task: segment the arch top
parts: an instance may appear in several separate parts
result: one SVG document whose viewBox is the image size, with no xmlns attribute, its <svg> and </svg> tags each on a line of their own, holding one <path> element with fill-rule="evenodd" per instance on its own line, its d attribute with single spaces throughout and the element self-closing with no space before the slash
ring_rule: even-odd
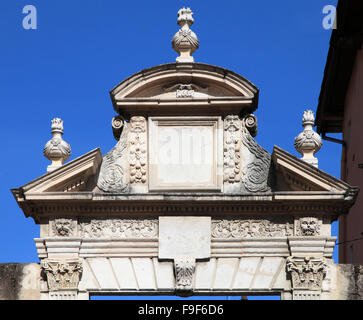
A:
<svg viewBox="0 0 363 320">
<path fill-rule="evenodd" d="M 127 119 L 136 115 L 150 116 L 161 115 L 219 115 L 252 113 L 257 109 L 259 90 L 253 83 L 235 72 L 216 66 L 199 63 L 169 63 L 142 70 L 123 81 L 110 91 L 110 94 L 115 111 Z"/>
</svg>

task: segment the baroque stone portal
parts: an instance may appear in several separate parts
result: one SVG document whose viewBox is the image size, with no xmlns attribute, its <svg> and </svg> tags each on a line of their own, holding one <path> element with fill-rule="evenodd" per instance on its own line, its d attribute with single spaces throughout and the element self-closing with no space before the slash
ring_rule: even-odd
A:
<svg viewBox="0 0 363 320">
<path fill-rule="evenodd" d="M 316 168 L 317 162 L 312 155 L 322 146 L 312 128 L 313 116 L 311 112 L 304 113 L 304 131 L 295 141 L 295 146 L 305 156 L 300 159 L 276 146 L 269 152 L 257 143 L 257 119 L 254 113 L 258 107 L 259 89 L 244 77 L 224 68 L 196 62 L 191 54 L 199 47 L 198 37 L 189 29 L 194 21 L 192 10 L 183 7 L 178 14 L 178 24 L 182 27 L 173 38 L 173 47 L 180 55 L 176 62 L 156 66 L 133 74 L 110 91 L 115 116 L 111 122 L 115 146 L 103 154 L 98 148 L 64 164 L 70 153 L 70 146 L 62 140 L 63 122 L 57 118 L 52 122 L 53 138 L 46 146 L 45 155 L 53 162 L 45 175 L 11 191 L 20 208 L 40 226 L 40 237 L 34 241 L 41 262 L 38 269 L 39 299 L 88 299 L 91 294 L 140 295 L 220 295 L 279 294 L 282 299 L 328 299 L 341 298 L 342 286 L 349 282 L 339 281 L 346 273 L 333 263 L 332 256 L 336 238 L 331 236 L 331 223 L 348 212 L 356 199 L 357 189 Z"/>
</svg>

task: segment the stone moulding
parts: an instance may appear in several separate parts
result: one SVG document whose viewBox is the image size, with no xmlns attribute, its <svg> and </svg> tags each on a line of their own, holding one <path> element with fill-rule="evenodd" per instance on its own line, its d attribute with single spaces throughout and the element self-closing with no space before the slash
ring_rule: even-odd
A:
<svg viewBox="0 0 363 320">
<path fill-rule="evenodd" d="M 42 270 L 45 274 L 47 280 L 48 286 L 49 291 L 68 290 L 78 290 L 78 285 L 83 269 L 81 260 L 77 259 L 67 259 L 61 260 L 45 259 L 41 261 L 41 266 Z"/>
<path fill-rule="evenodd" d="M 231 71 L 218 67 L 206 64 L 196 63 L 170 63 L 144 70 L 133 75 L 115 87 L 110 93 L 115 111 L 119 114 L 123 115 L 128 119 L 133 116 L 141 115 L 156 116 L 165 115 L 165 107 L 171 106 L 167 111 L 167 115 L 180 115 L 180 108 L 186 111 L 184 114 L 195 115 L 201 116 L 200 111 L 208 113 L 210 115 L 221 115 L 221 113 L 228 113 L 220 106 L 228 106 L 229 113 L 238 114 L 242 111 L 247 110 L 251 112 L 257 109 L 257 104 L 259 92 L 258 88 L 249 81 L 241 76 Z M 179 83 L 189 85 L 185 78 L 187 76 L 192 78 L 194 84 L 210 85 L 212 80 L 211 89 L 209 93 L 202 96 L 196 94 L 192 98 L 193 90 L 182 91 L 177 97 L 176 93 L 171 99 L 170 96 L 160 99 L 160 95 L 163 94 L 163 88 L 172 84 Z M 227 94 L 223 97 L 217 93 L 222 91 Z M 150 92 L 150 88 L 156 89 Z"/>
<path fill-rule="evenodd" d="M 33 217 L 36 223 L 40 223 L 41 219 L 49 217 L 69 217 L 70 215 L 87 216 L 93 216 L 101 214 L 105 214 L 108 216 L 122 216 L 129 217 L 135 214 L 141 214 L 148 217 L 153 217 L 165 215 L 184 215 L 207 214 L 211 216 L 234 215 L 242 214 L 271 215 L 304 214 L 309 215 L 320 216 L 329 214 L 333 216 L 346 213 L 349 208 L 350 204 L 337 199 L 337 201 L 332 200 L 328 203 L 317 203 L 314 201 L 306 201 L 303 203 L 294 203 L 290 201 L 283 203 L 272 201 L 270 196 L 262 196 L 266 200 L 256 201 L 256 204 L 246 203 L 249 199 L 241 196 L 247 201 L 232 201 L 220 202 L 215 200 L 211 202 L 205 201 L 191 201 L 195 197 L 187 197 L 178 201 L 170 201 L 165 197 L 155 197 L 155 203 L 142 203 L 143 197 L 137 202 L 134 200 L 125 201 L 121 204 L 94 200 L 87 204 L 78 201 L 65 203 L 61 200 L 55 201 L 50 204 L 46 202 L 20 204 L 26 215 Z M 112 200 L 127 200 L 129 197 L 117 196 L 111 196 Z"/>
</svg>

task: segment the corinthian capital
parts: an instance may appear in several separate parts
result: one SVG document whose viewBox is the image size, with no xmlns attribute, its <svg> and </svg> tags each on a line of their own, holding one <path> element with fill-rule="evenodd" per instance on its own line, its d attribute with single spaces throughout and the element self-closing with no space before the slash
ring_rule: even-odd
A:
<svg viewBox="0 0 363 320">
<path fill-rule="evenodd" d="M 63 259 L 59 260 L 53 259 L 46 259 L 41 262 L 41 267 L 46 277 L 49 291 L 70 290 L 78 290 L 78 284 L 80 280 L 83 269 L 82 266 L 82 262 L 78 259 Z"/>
</svg>

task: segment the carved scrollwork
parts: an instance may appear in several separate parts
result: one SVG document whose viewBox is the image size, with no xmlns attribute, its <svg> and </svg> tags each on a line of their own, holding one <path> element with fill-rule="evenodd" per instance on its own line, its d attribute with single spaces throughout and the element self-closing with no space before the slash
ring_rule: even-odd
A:
<svg viewBox="0 0 363 320">
<path fill-rule="evenodd" d="M 257 117 L 255 115 L 251 114 L 244 119 L 245 125 L 248 130 L 253 138 L 254 137 L 257 135 Z"/>
<path fill-rule="evenodd" d="M 121 136 L 122 129 L 124 125 L 124 119 L 120 116 L 115 116 L 112 120 L 111 124 L 112 126 L 114 138 L 118 141 L 120 138 L 120 134 Z"/>
<path fill-rule="evenodd" d="M 140 219 L 131 220 L 121 219 L 110 219 L 108 220 L 92 220 L 88 222 L 80 222 L 80 232 L 82 238 L 153 238 L 157 237 L 158 233 L 158 220 Z"/>
<path fill-rule="evenodd" d="M 100 169 L 100 173 L 98 178 L 97 185 L 100 189 L 106 192 L 124 193 L 129 190 L 129 172 L 127 156 L 126 152 L 127 148 L 127 144 L 128 126 L 124 125 L 119 141 L 113 149 L 106 154 L 103 158 L 102 164 Z"/>
<path fill-rule="evenodd" d="M 253 138 L 248 128 L 250 119 L 252 119 L 251 116 L 248 116 L 243 119 L 242 124 L 242 143 L 247 149 L 250 152 L 251 156 L 247 162 L 243 167 L 242 171 L 243 175 L 242 181 L 245 188 L 248 192 L 267 192 L 271 190 L 268 184 L 269 172 L 271 160 L 271 155 L 256 142 Z"/>
<path fill-rule="evenodd" d="M 275 223 L 271 221 L 267 220 L 212 220 L 212 238 L 252 238 L 256 237 L 265 238 L 278 237 L 289 236 L 293 235 L 293 224 L 289 222 L 281 223 Z"/>
<path fill-rule="evenodd" d="M 194 96 L 195 91 L 193 89 L 192 85 L 188 84 L 190 85 L 186 84 L 187 85 L 180 84 L 176 92 L 176 98 L 193 98 Z"/>
</svg>

